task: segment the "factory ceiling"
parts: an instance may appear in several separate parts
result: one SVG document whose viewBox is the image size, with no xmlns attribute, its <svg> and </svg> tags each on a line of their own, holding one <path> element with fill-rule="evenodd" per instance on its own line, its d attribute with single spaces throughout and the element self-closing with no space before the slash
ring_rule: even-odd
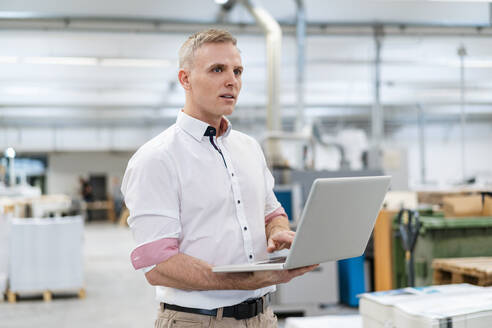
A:
<svg viewBox="0 0 492 328">
<path fill-rule="evenodd" d="M 243 89 L 233 119 L 237 121 L 263 120 L 265 116 L 266 96 L 266 54 L 265 37 L 247 11 L 238 2 L 228 10 L 212 0 L 157 1 L 153 0 L 128 2 L 114 1 L 23 1 L 3 0 L 0 6 L 0 125 L 71 124 L 75 123 L 125 125 L 148 121 L 171 122 L 185 99 L 177 80 L 177 49 L 191 32 L 210 26 L 228 27 L 237 37 L 244 64 Z M 338 119 L 369 120 L 374 100 L 375 33 L 381 36 L 380 95 L 386 120 L 417 121 L 416 111 L 419 106 L 433 119 L 449 120 L 458 115 L 463 99 L 470 120 L 492 119 L 492 48 L 489 4 L 481 2 L 392 1 L 334 1 L 308 0 L 303 2 L 306 12 L 307 33 L 305 42 L 304 105 L 306 116 L 325 120 Z M 280 22 L 283 31 L 281 69 L 280 102 L 285 120 L 294 120 L 297 106 L 296 90 L 297 48 L 295 29 L 297 6 L 294 0 L 272 1 L 256 1 Z M 462 72 L 464 85 L 463 94 L 461 87 Z"/>
</svg>

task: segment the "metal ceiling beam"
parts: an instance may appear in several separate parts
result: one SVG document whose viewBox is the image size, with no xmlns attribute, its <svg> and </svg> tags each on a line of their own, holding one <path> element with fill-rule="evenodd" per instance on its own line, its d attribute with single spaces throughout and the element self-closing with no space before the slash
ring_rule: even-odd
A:
<svg viewBox="0 0 492 328">
<path fill-rule="evenodd" d="M 140 105 L 117 105 L 85 104 L 60 104 L 56 103 L 50 104 L 29 104 L 7 103 L 0 103 L 0 116 L 2 109 L 37 109 L 45 111 L 51 109 L 66 109 L 68 113 L 72 110 L 109 110 L 113 111 L 124 110 L 134 110 L 137 114 L 139 110 L 159 110 L 178 111 L 182 106 L 174 104 Z M 365 104 L 329 103 L 310 103 L 305 105 L 306 108 L 317 108 L 360 109 L 369 110 L 373 107 L 371 103 Z M 418 102 L 427 108 L 452 107 L 459 108 L 460 104 L 455 102 L 446 102 L 438 101 L 426 102 Z M 403 109 L 416 109 L 415 103 L 388 103 L 381 103 L 385 110 L 394 108 Z M 488 101 L 466 101 L 467 108 L 478 107 L 484 107 L 488 109 L 492 106 L 492 102 Z M 246 109 L 265 110 L 265 104 L 236 105 L 235 113 Z M 283 109 L 296 109 L 298 104 L 280 104 Z"/>
<path fill-rule="evenodd" d="M 244 34 L 262 35 L 261 29 L 253 23 L 227 23 L 215 21 L 179 20 L 162 19 L 154 17 L 108 17 L 47 15 L 32 13 L 12 13 L 0 12 L 0 30 L 20 31 L 25 30 L 62 31 L 85 32 L 118 33 L 162 34 L 177 33 L 189 33 L 212 26 L 224 28 L 237 35 Z M 407 22 L 396 23 L 392 22 L 312 22 L 306 22 L 306 35 L 356 36 L 373 36 L 373 25 L 379 25 L 384 27 L 386 36 L 403 36 L 470 37 L 492 37 L 492 26 L 479 24 L 473 25 L 429 24 L 418 24 Z M 283 33 L 292 36 L 296 34 L 296 23 L 289 21 L 279 21 Z"/>
<path fill-rule="evenodd" d="M 98 118 L 88 119 L 68 119 L 64 118 L 62 123 L 59 118 L 33 119 L 27 120 L 24 118 L 17 118 L 13 117 L 0 119 L 0 130 L 14 128 L 67 128 L 71 127 L 90 128 L 132 128 L 167 127 L 176 122 L 174 118 L 144 118 L 137 120 L 133 119 L 121 119 L 115 120 L 114 118 L 102 119 Z M 370 117 L 366 114 L 355 114 L 350 116 L 342 115 L 336 115 L 319 119 L 324 124 L 331 125 L 339 127 L 339 120 L 343 121 L 344 126 L 361 125 L 369 132 L 370 130 Z M 384 123 L 384 132 L 388 131 L 388 126 L 403 125 L 418 125 L 418 119 L 417 115 L 400 114 L 396 115 L 386 115 Z M 426 125 L 435 124 L 449 124 L 458 127 L 459 114 L 450 115 L 434 114 L 426 114 L 425 119 Z M 492 113 L 478 113 L 474 114 L 468 114 L 467 119 L 468 124 L 479 123 L 490 124 L 492 121 Z M 288 130 L 293 130 L 295 123 L 295 114 L 283 118 L 282 123 L 284 127 L 288 126 Z M 241 119 L 237 117 L 231 117 L 230 119 L 233 125 L 243 125 L 247 126 L 252 124 L 247 123 L 243 124 Z M 254 126 L 264 125 L 267 121 L 262 117 L 254 118 Z"/>
</svg>

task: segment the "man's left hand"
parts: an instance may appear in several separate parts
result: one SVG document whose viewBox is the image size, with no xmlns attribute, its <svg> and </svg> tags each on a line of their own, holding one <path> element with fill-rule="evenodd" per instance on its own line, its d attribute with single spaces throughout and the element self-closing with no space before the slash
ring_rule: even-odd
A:
<svg viewBox="0 0 492 328">
<path fill-rule="evenodd" d="M 268 240 L 267 247 L 267 252 L 271 253 L 282 249 L 288 249 L 290 248 L 293 241 L 294 240 L 295 232 L 288 230 L 283 230 L 272 233 Z"/>
</svg>

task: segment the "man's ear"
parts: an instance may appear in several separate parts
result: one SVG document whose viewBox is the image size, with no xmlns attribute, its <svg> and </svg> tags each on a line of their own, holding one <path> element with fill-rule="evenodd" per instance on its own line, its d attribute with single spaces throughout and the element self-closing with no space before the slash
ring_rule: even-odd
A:
<svg viewBox="0 0 492 328">
<path fill-rule="evenodd" d="M 191 90 L 190 75 L 190 71 L 181 68 L 178 73 L 178 79 L 183 88 L 187 91 Z"/>
</svg>

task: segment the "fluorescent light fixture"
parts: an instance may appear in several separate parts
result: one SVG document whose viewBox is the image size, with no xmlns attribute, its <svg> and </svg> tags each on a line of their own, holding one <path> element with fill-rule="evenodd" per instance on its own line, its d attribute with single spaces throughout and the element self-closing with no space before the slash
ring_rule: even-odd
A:
<svg viewBox="0 0 492 328">
<path fill-rule="evenodd" d="M 8 87 L 1 88 L 0 91 L 2 91 L 5 93 L 15 95 L 36 95 L 49 93 L 49 89 L 41 87 L 33 86 L 6 86 Z"/>
<path fill-rule="evenodd" d="M 428 1 L 437 2 L 481 2 L 483 3 L 492 2 L 492 0 L 430 0 Z"/>
<path fill-rule="evenodd" d="M 216 3 L 220 5 L 222 5 L 228 2 L 228 0 L 215 0 Z"/>
<path fill-rule="evenodd" d="M 473 59 L 465 57 L 464 62 L 464 67 L 467 68 L 492 68 L 492 60 L 490 59 Z M 461 63 L 460 59 L 456 58 L 457 59 L 435 59 L 437 60 L 423 61 L 426 63 L 430 63 L 434 65 L 446 66 L 448 67 L 457 68 L 461 67 Z"/>
<path fill-rule="evenodd" d="M 467 59 L 465 58 L 464 62 L 464 66 L 468 68 L 492 68 L 492 61 L 488 60 L 477 60 Z"/>
<path fill-rule="evenodd" d="M 26 57 L 24 59 L 24 63 L 33 64 L 37 64 L 60 65 L 79 65 L 83 66 L 98 65 L 98 59 L 91 57 Z"/>
<path fill-rule="evenodd" d="M 29 64 L 65 65 L 94 66 L 98 66 L 131 67 L 169 67 L 171 64 L 169 60 L 159 59 L 133 58 L 107 58 L 85 57 L 26 57 L 22 62 Z M 14 62 L 12 58 L 16 59 L 15 57 L 9 58 L 9 62 Z M 0 56 L 0 63 L 2 63 L 1 58 Z"/>
<path fill-rule="evenodd" d="M 99 62 L 101 66 L 110 66 L 133 67 L 169 67 L 171 63 L 167 60 L 159 59 L 143 59 L 121 58 L 102 58 Z"/>
<path fill-rule="evenodd" d="M 18 62 L 18 58 L 14 56 L 0 56 L 0 64 L 14 64 Z"/>
</svg>

